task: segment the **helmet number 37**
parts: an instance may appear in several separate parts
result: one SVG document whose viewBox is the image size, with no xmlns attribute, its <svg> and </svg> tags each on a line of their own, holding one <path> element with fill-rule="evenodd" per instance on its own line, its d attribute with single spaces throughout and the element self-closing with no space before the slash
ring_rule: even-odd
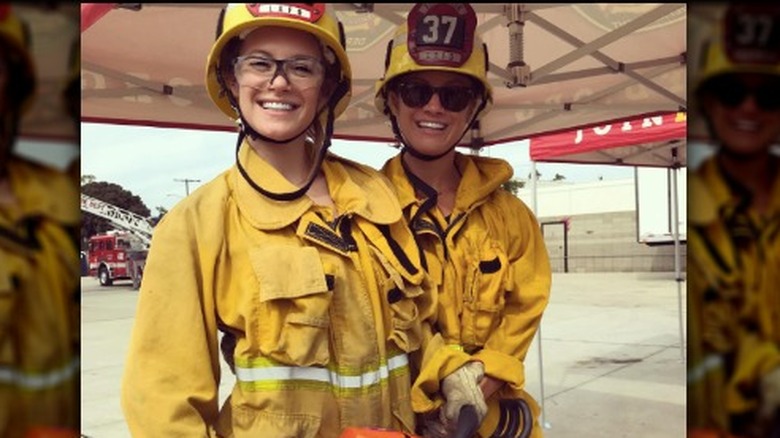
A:
<svg viewBox="0 0 780 438">
<path fill-rule="evenodd" d="M 472 51 L 474 33 L 477 19 L 473 9 L 461 4 L 437 4 L 425 3 L 416 5 L 410 12 L 407 21 L 409 32 L 407 43 L 411 57 L 419 64 L 458 67 L 465 63 Z"/>
<path fill-rule="evenodd" d="M 728 55 L 734 62 L 745 63 L 780 63 L 780 53 L 777 49 L 780 45 L 780 8 L 774 7 L 764 7 L 760 5 L 734 5 L 727 14 L 724 21 L 725 49 Z"/>
</svg>

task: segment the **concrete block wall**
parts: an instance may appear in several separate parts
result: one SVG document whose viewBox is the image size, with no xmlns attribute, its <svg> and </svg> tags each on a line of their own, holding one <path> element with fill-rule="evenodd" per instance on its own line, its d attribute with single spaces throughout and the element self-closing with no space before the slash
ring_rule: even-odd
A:
<svg viewBox="0 0 780 438">
<path fill-rule="evenodd" d="M 636 215 L 634 211 L 575 215 L 568 218 L 569 228 L 567 239 L 568 249 L 568 257 L 564 259 L 564 224 L 560 223 L 565 217 L 540 217 L 553 272 L 564 272 L 568 264 L 568 272 L 675 272 L 674 245 L 650 246 L 637 242 Z M 680 269 L 684 274 L 685 268 L 686 244 L 680 243 Z"/>
</svg>

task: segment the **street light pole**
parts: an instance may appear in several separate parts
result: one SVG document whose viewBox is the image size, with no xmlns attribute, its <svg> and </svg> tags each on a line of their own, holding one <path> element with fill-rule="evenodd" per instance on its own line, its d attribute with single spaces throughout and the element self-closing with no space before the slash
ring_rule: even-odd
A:
<svg viewBox="0 0 780 438">
<path fill-rule="evenodd" d="M 184 182 L 185 184 L 186 195 L 188 196 L 190 192 L 189 191 L 189 183 L 192 182 L 200 182 L 200 180 L 194 179 L 190 179 L 184 178 L 186 179 L 174 179 L 174 181 L 179 182 Z"/>
</svg>

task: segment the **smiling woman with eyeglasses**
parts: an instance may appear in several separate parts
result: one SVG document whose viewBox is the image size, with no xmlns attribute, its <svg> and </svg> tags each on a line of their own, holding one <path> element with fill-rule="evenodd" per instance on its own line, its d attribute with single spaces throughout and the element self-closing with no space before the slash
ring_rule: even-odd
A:
<svg viewBox="0 0 780 438">
<path fill-rule="evenodd" d="M 303 90 L 319 85 L 323 78 L 324 70 L 322 63 L 318 58 L 307 56 L 297 56 L 286 59 L 274 59 L 264 52 L 235 57 L 234 61 L 235 69 L 235 77 L 240 84 L 256 88 L 272 82 L 279 76 Z"/>
<path fill-rule="evenodd" d="M 385 73 L 376 86 L 375 106 L 388 117 L 403 152 L 386 163 L 383 170 L 397 188 L 403 211 L 422 250 L 423 261 L 432 282 L 438 287 L 437 323 L 435 336 L 447 351 L 459 351 L 460 366 L 450 374 L 440 374 L 423 367 L 414 385 L 417 395 L 413 408 L 425 416 L 424 432 L 427 437 L 450 436 L 463 405 L 474 405 L 481 422 L 479 436 L 542 436 L 537 418 L 540 408 L 524 388 L 524 360 L 548 300 L 551 278 L 548 256 L 536 218 L 524 203 L 500 187 L 512 177 L 512 167 L 504 160 L 460 154 L 455 149 L 466 132 L 484 117 L 492 102 L 492 88 L 487 79 L 488 57 L 487 48 L 476 34 L 476 14 L 469 4 L 416 4 L 408 14 L 406 23 L 398 28 L 386 55 Z M 447 402 L 437 411 L 435 401 L 442 398 Z M 428 362 L 436 365 L 436 355 Z M 431 394 L 429 388 L 442 388 Z"/>
<path fill-rule="evenodd" d="M 377 170 L 339 157 L 329 151 L 336 117 L 345 111 L 351 96 L 352 72 L 342 27 L 331 4 L 230 4 L 221 11 L 217 35 L 206 60 L 208 93 L 218 109 L 238 124 L 235 164 L 175 206 L 156 227 L 141 286 L 137 312 L 123 378 L 122 405 L 132 435 L 143 437 L 337 437 L 347 427 L 385 428 L 411 434 L 416 426 L 411 406 L 411 378 L 426 318 L 434 312 L 414 238 L 403 218 L 393 187 Z M 236 378 L 227 402 L 219 405 L 220 353 Z"/>
<path fill-rule="evenodd" d="M 777 291 L 780 283 L 780 159 L 770 149 L 780 141 L 780 7 L 775 5 L 735 4 L 726 10 L 721 28 L 727 31 L 713 36 L 704 49 L 702 67 L 694 78 L 696 103 L 707 123 L 711 137 L 718 147 L 717 152 L 697 168 L 689 177 L 688 239 L 688 422 L 689 430 L 715 430 L 719 435 L 754 437 L 778 436 L 780 420 L 780 298 Z"/>
</svg>

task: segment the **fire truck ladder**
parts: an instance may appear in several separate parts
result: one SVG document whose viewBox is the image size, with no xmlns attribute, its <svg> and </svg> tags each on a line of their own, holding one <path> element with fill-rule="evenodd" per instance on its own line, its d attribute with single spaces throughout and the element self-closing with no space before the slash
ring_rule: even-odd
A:
<svg viewBox="0 0 780 438">
<path fill-rule="evenodd" d="M 100 200 L 81 193 L 81 210 L 108 220 L 114 225 L 132 233 L 139 237 L 144 243 L 148 247 L 150 243 L 153 229 L 147 219 L 142 216 Z"/>
</svg>

